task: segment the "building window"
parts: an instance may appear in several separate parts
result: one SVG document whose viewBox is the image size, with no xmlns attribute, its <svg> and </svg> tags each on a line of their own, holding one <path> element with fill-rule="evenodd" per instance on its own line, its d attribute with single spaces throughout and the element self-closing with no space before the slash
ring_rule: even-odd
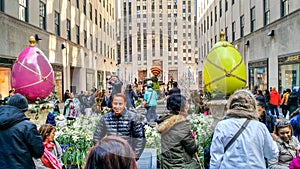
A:
<svg viewBox="0 0 300 169">
<path fill-rule="evenodd" d="M 232 23 L 232 41 L 235 41 L 235 37 L 236 27 L 235 21 L 233 22 Z"/>
<path fill-rule="evenodd" d="M 59 14 L 56 10 L 55 13 L 55 21 L 54 19 L 55 25 L 55 34 L 60 36 L 60 12 Z"/>
<path fill-rule="evenodd" d="M 76 25 L 76 40 L 77 44 L 80 44 L 80 29 L 78 25 Z"/>
<path fill-rule="evenodd" d="M 220 0 L 219 3 L 219 13 L 221 19 L 222 16 L 222 0 Z"/>
<path fill-rule="evenodd" d="M 92 20 L 92 4 L 90 2 L 89 7 L 90 5 L 90 20 Z"/>
<path fill-rule="evenodd" d="M 102 40 L 100 40 L 100 53 L 102 56 L 103 52 L 102 49 L 103 51 L 102 44 Z"/>
<path fill-rule="evenodd" d="M 244 31 L 245 23 L 244 16 L 243 14 L 240 18 L 240 29 L 241 33 L 240 31 L 240 36 L 243 37 L 244 35 Z"/>
<path fill-rule="evenodd" d="M 255 7 L 254 7 L 250 9 L 250 23 L 251 21 L 250 27 L 250 31 L 253 32 L 255 31 Z"/>
<path fill-rule="evenodd" d="M 213 26 L 213 12 L 211 10 L 211 15 L 210 18 L 211 16 L 210 20 L 211 19 L 210 23 L 211 21 L 211 26 Z"/>
<path fill-rule="evenodd" d="M 225 12 L 229 11 L 228 10 L 228 0 L 225 0 Z"/>
<path fill-rule="evenodd" d="M 207 30 L 209 30 L 209 16 L 207 16 Z"/>
<path fill-rule="evenodd" d="M 93 37 L 91 33 L 90 36 L 90 49 L 93 50 Z"/>
<path fill-rule="evenodd" d="M 264 0 L 263 9 L 264 7 L 264 25 L 266 25 L 270 23 L 270 11 L 269 4 L 269 0 Z"/>
<path fill-rule="evenodd" d="M 19 19 L 23 21 L 28 22 L 28 1 L 26 0 L 19 0 Z"/>
<path fill-rule="evenodd" d="M 96 26 L 98 23 L 98 19 L 97 10 L 95 8 L 95 22 Z"/>
<path fill-rule="evenodd" d="M 41 1 L 40 0 L 39 9 L 39 25 L 42 29 L 46 30 L 46 4 Z"/>
<path fill-rule="evenodd" d="M 96 51 L 98 54 L 98 38 L 95 39 L 96 43 L 95 41 L 96 45 Z"/>
<path fill-rule="evenodd" d="M 289 12 L 289 0 L 281 0 L 281 15 L 282 17 L 288 14 Z"/>
<path fill-rule="evenodd" d="M 99 22 L 100 30 L 102 27 L 102 15 L 100 13 Z"/>
<path fill-rule="evenodd" d="M 79 10 L 79 0 L 76 0 L 76 6 Z"/>
<path fill-rule="evenodd" d="M 70 40 L 71 40 L 71 22 L 68 18 L 67 21 L 67 26 L 66 24 L 67 28 L 67 39 Z"/>
<path fill-rule="evenodd" d="M 83 12 L 86 16 L 86 0 L 83 0 Z"/>
<path fill-rule="evenodd" d="M 215 13 L 214 11 L 215 15 L 215 22 L 217 22 L 217 6 L 215 6 Z"/>
<path fill-rule="evenodd" d="M 225 30 L 225 40 L 228 41 L 228 27 L 226 27 Z"/>
<path fill-rule="evenodd" d="M 84 47 L 87 47 L 87 32 L 88 31 L 84 30 Z"/>
<path fill-rule="evenodd" d="M 0 11 L 4 12 L 4 1 L 6 0 L 0 0 Z"/>
</svg>

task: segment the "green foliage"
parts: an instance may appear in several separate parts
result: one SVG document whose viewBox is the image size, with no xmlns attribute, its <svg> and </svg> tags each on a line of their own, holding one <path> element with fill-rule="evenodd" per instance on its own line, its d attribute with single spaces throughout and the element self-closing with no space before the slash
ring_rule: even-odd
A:
<svg viewBox="0 0 300 169">
<path fill-rule="evenodd" d="M 98 114 L 94 114 L 90 116 L 81 116 L 78 118 L 72 123 L 68 124 L 68 126 L 62 127 L 58 127 L 56 131 L 56 139 L 60 144 L 63 150 L 62 162 L 66 165 L 69 164 L 76 165 L 80 168 L 84 165 L 86 158 L 86 156 L 88 152 L 93 145 L 93 141 L 92 137 L 98 123 L 101 117 L 102 116 Z"/>
</svg>

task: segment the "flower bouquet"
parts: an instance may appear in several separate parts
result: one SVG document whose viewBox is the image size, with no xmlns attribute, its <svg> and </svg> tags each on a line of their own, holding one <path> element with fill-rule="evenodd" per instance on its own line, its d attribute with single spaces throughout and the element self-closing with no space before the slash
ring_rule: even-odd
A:
<svg viewBox="0 0 300 169">
<path fill-rule="evenodd" d="M 75 165 L 79 168 L 80 168 L 84 165 L 86 158 L 87 153 L 93 145 L 93 134 L 99 121 L 101 117 L 102 116 L 98 114 L 94 114 L 90 116 L 81 116 L 76 119 L 77 120 L 72 123 L 68 124 L 68 126 L 60 127 L 57 128 L 56 133 L 56 139 L 60 144 L 63 150 L 62 161 L 66 166 L 69 165 Z"/>
</svg>

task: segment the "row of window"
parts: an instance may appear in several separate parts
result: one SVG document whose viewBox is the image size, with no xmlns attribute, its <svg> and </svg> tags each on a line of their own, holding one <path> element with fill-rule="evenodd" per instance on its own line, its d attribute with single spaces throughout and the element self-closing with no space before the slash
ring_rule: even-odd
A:
<svg viewBox="0 0 300 169">
<path fill-rule="evenodd" d="M 263 0 L 263 12 L 264 25 L 266 25 L 270 23 L 270 9 L 269 5 L 270 0 Z M 202 34 L 209 30 L 213 25 L 213 12 L 211 11 L 210 13 L 201 25 L 201 30 Z M 255 6 L 250 9 L 250 32 L 254 32 L 256 29 L 256 19 Z M 281 0 L 281 6 L 280 4 L 281 10 L 281 17 L 282 17 L 288 14 L 289 9 L 288 0 Z M 242 38 L 245 34 L 244 30 L 245 28 L 245 19 L 244 15 L 240 15 L 240 35 Z M 232 41 L 236 40 L 236 23 L 234 20 L 232 23 Z M 219 11 L 220 19 L 222 16 L 222 1 L 220 0 L 219 3 Z M 218 19 L 217 16 L 217 6 L 215 6 L 214 11 L 214 20 L 216 23 Z M 228 0 L 226 0 L 225 3 L 225 13 L 228 9 Z M 225 31 L 226 34 L 228 28 L 226 26 Z M 232 5 L 234 4 L 234 0 L 232 0 Z M 228 40 L 228 37 L 225 39 Z"/>
<path fill-rule="evenodd" d="M 46 4 L 41 1 L 40 2 L 39 14 L 40 20 L 40 27 L 46 30 Z M 60 13 L 56 11 L 54 13 L 54 19 L 55 35 L 56 33 L 59 37 L 61 32 L 60 29 Z M 109 23 L 105 21 L 104 17 L 103 19 L 103 22 L 104 32 L 108 32 L 107 33 L 112 39 L 116 38 L 114 36 L 114 30 L 112 26 L 109 26 Z M 72 20 L 68 19 L 66 21 L 66 33 L 67 39 L 71 41 L 71 21 Z M 80 29 L 79 25 L 76 25 L 76 43 L 79 44 L 80 44 Z M 84 30 L 84 39 L 83 41 L 84 47 L 87 47 L 87 32 L 88 31 Z M 104 52 L 102 53 L 102 41 L 100 44 L 100 53 L 102 54 L 107 54 L 106 51 L 106 44 L 104 44 Z M 90 49 L 93 50 L 93 37 L 94 36 L 90 35 Z M 100 21 L 99 19 L 100 30 L 102 27 L 102 16 L 100 13 Z M 96 42 L 96 52 L 98 52 L 98 38 L 95 38 Z M 109 50 L 108 51 L 108 55 L 111 57 L 115 57 L 113 56 L 112 56 L 113 52 L 110 53 L 111 55 L 109 55 Z M 95 17 L 95 22 L 97 25 L 97 17 Z M 95 16 L 97 16 L 97 10 L 95 10 Z"/>
</svg>

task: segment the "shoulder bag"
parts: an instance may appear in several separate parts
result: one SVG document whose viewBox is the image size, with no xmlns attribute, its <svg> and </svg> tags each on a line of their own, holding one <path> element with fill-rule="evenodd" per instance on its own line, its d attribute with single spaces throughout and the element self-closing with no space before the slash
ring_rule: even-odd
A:
<svg viewBox="0 0 300 169">
<path fill-rule="evenodd" d="M 250 121 L 248 118 L 243 124 L 241 127 L 229 142 L 225 147 L 224 152 L 225 154 L 226 151 L 233 143 L 244 130 L 246 128 Z"/>
</svg>

